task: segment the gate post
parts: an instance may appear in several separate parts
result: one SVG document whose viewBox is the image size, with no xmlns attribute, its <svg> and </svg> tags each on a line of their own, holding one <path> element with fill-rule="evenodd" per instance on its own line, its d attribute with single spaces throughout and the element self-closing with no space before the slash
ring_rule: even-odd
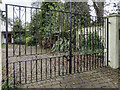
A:
<svg viewBox="0 0 120 90">
<path fill-rule="evenodd" d="M 2 52 L 1 43 L 2 45 L 1 38 L 1 10 L 0 13 L 0 90 L 1 90 L 2 84 Z"/>
<path fill-rule="evenodd" d="M 112 14 L 108 16 L 109 20 L 109 44 L 108 42 L 109 48 L 108 46 L 109 50 L 109 52 L 108 50 L 109 55 L 108 59 L 109 57 L 109 63 L 108 63 L 110 67 L 115 68 L 113 69 L 119 68 L 119 65 L 120 61 L 119 63 L 120 57 L 120 15 L 118 14 Z"/>
</svg>

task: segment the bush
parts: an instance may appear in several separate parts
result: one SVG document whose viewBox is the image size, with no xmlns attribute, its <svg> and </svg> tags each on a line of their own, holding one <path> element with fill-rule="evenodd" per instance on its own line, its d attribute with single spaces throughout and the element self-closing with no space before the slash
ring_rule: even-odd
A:
<svg viewBox="0 0 120 90">
<path fill-rule="evenodd" d="M 63 38 L 59 38 L 61 39 L 58 39 L 55 43 L 52 48 L 52 52 L 57 52 L 58 51 L 62 52 L 64 48 L 64 51 L 68 51 L 69 49 L 70 42 L 66 40 L 66 39 L 65 37 L 63 41 Z"/>
<path fill-rule="evenodd" d="M 10 77 L 9 76 L 9 80 L 8 84 L 11 90 L 12 90 L 13 87 L 14 89 L 14 78 Z M 5 80 L 3 83 L 2 81 L 2 90 L 6 90 L 7 88 L 7 84 Z"/>
<path fill-rule="evenodd" d="M 30 46 L 30 43 L 31 37 L 27 37 L 26 40 L 26 45 Z"/>
<path fill-rule="evenodd" d="M 33 37 L 27 37 L 26 40 L 26 44 L 29 46 L 36 46 L 34 45 L 38 44 L 38 39 L 36 39 L 36 38 L 32 36 Z"/>
<path fill-rule="evenodd" d="M 25 44 L 25 37 L 23 36 L 21 36 L 21 44 Z M 18 44 L 20 43 L 20 40 L 18 36 L 16 39 L 15 37 L 15 43 Z"/>
</svg>

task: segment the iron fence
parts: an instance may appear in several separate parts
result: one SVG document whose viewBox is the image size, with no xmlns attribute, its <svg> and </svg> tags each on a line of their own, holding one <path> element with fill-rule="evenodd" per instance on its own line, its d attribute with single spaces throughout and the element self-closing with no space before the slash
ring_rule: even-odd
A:
<svg viewBox="0 0 120 90">
<path fill-rule="evenodd" d="M 104 17 L 99 17 L 87 15 L 85 16 L 78 13 L 67 12 L 58 10 L 53 10 L 38 8 L 23 6 L 8 4 L 6 4 L 6 69 L 7 85 L 9 85 L 9 81 L 12 80 L 14 86 L 26 84 L 36 82 L 53 78 L 70 74 L 83 72 L 86 71 L 91 70 L 105 66 L 104 61 L 105 63 L 105 55 L 109 56 L 108 55 L 107 52 L 104 52 L 104 49 L 107 49 L 108 35 L 108 19 Z M 8 35 L 9 31 L 8 28 L 9 24 L 10 24 L 13 30 L 12 31 L 12 38 L 13 42 L 12 43 L 8 43 Z"/>
</svg>

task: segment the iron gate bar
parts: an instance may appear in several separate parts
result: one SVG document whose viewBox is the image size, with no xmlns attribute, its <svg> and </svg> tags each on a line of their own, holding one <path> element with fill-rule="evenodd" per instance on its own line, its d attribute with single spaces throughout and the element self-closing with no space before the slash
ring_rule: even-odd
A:
<svg viewBox="0 0 120 90">
<path fill-rule="evenodd" d="M 37 81 L 37 73 L 38 75 L 37 70 L 38 72 L 37 67 L 37 59 L 36 62 L 36 83 Z"/>
<path fill-rule="evenodd" d="M 14 38 L 16 37 L 14 37 L 15 33 L 14 28 L 13 26 L 13 57 L 15 54 L 15 50 L 14 46 L 15 48 L 14 42 L 15 42 Z M 13 7 L 13 24 L 14 22 L 14 5 Z"/>
<path fill-rule="evenodd" d="M 41 60 L 41 81 L 42 79 L 42 58 Z M 51 57 L 50 59 L 50 68 L 51 66 Z"/>
<path fill-rule="evenodd" d="M 108 67 L 109 57 L 109 53 L 108 55 L 109 49 L 109 44 L 108 46 L 109 42 L 109 19 L 107 17 L 107 65 Z"/>
<path fill-rule="evenodd" d="M 65 43 L 64 39 L 64 35 L 65 37 L 64 32 L 64 11 L 63 13 L 63 34 L 62 32 L 63 38 L 63 53 L 64 51 L 65 46 L 64 48 L 64 41 Z"/>
<path fill-rule="evenodd" d="M 7 5 L 5 5 L 6 9 L 6 75 L 7 81 L 6 79 L 7 88 L 9 88 L 8 83 L 9 79 L 8 74 L 8 10 Z"/>
<path fill-rule="evenodd" d="M 52 15 L 51 14 L 51 9 L 49 13 L 50 17 L 50 48 L 52 44 L 51 41 L 52 32 L 51 29 L 52 25 L 51 20 Z"/>
<path fill-rule="evenodd" d="M 78 23 L 79 23 L 78 19 L 78 15 L 77 18 L 77 34 L 78 32 L 78 27 L 79 29 Z M 79 44 L 78 40 L 79 40 L 77 36 L 77 41 Z M 78 52 L 78 47 L 80 46 L 77 46 L 77 50 Z M 79 34 L 78 35 L 79 37 Z"/>
<path fill-rule="evenodd" d="M 5 5 L 18 7 L 30 8 L 37 9 L 48 10 L 60 12 L 69 13 L 78 15 L 82 15 L 84 14 L 70 12 L 66 11 L 59 10 L 51 9 L 47 9 L 34 7 L 25 6 L 19 5 L 9 4 L 7 4 Z"/>
<path fill-rule="evenodd" d="M 86 29 L 87 32 L 87 36 L 86 34 L 87 38 L 87 49 L 86 47 L 88 53 L 88 22 L 87 23 L 87 29 L 86 27 L 87 31 Z M 88 70 L 88 54 L 87 55 L 87 60 L 86 65 L 87 63 L 86 67 L 86 70 Z M 87 20 L 88 21 L 88 17 Z"/>
<path fill-rule="evenodd" d="M 26 6 L 25 8 L 25 43 L 26 41 Z M 25 56 L 26 54 L 26 42 L 25 44 Z"/>
<path fill-rule="evenodd" d="M 102 59 L 101 56 L 100 56 L 100 67 L 101 67 L 101 59 Z M 100 29 L 100 36 L 101 36 L 101 29 Z M 99 50 L 101 48 L 101 45 L 99 46 Z M 102 26 L 102 23 L 100 23 L 100 26 Z M 103 23 L 103 26 L 104 26 L 104 23 Z M 104 28 L 103 28 L 103 31 L 104 31 Z M 101 55 L 101 52 L 100 55 Z M 101 28 L 101 27 L 100 27 Z"/>
<path fill-rule="evenodd" d="M 97 21 L 97 17 L 95 17 L 95 38 L 96 36 L 96 27 Z M 96 53 L 95 56 L 95 67 L 94 67 L 96 70 Z M 95 40 L 95 46 L 94 50 L 96 50 L 96 37 Z"/>
<path fill-rule="evenodd" d="M 32 17 L 32 7 L 29 9 L 31 9 L 30 14 L 31 18 L 30 16 L 31 21 L 30 22 L 31 26 L 30 24 L 30 32 L 32 36 L 32 22 L 33 24 Z M 31 54 L 29 55 L 32 55 L 32 45 L 30 45 L 31 47 Z"/>
<path fill-rule="evenodd" d="M 85 51 L 86 50 L 85 45 L 85 18 L 83 18 L 84 25 L 83 23 L 84 32 L 83 37 L 84 35 L 84 50 L 82 51 Z M 83 60 L 84 64 L 84 70 L 82 71 L 85 71 L 85 54 L 84 56 L 84 62 Z"/>
<path fill-rule="evenodd" d="M 55 59 L 55 63 L 54 61 L 55 67 L 54 65 L 55 76 L 56 78 L 56 57 Z"/>
<path fill-rule="evenodd" d="M 37 30 L 38 32 L 37 23 L 38 17 L 37 12 L 37 8 L 36 11 L 36 20 L 35 24 L 36 22 L 35 34 L 36 38 L 35 39 L 35 43 L 36 45 L 35 44 L 36 48 L 36 55 L 37 53 Z"/>
<path fill-rule="evenodd" d="M 25 83 L 27 83 L 27 61 L 25 61 Z M 36 59 L 36 61 L 37 61 L 37 60 Z"/>
<path fill-rule="evenodd" d="M 40 28 L 42 32 L 42 10 L 44 9 L 41 9 L 40 20 L 41 18 L 41 25 L 40 23 L 41 28 Z M 42 46 L 41 51 L 42 53 L 42 48 L 43 48 L 42 45 L 42 33 L 41 35 L 41 39 L 40 37 L 41 43 L 40 41 L 41 46 L 41 48 Z M 46 12 L 45 11 L 45 13 L 46 13 Z"/>
<path fill-rule="evenodd" d="M 30 67 L 31 65 L 30 69 L 31 77 L 30 76 L 31 80 L 31 84 L 32 82 L 32 59 L 30 62 Z"/>
<path fill-rule="evenodd" d="M 21 54 L 21 7 L 19 7 L 19 57 Z"/>
<path fill-rule="evenodd" d="M 71 43 L 72 43 L 71 39 L 72 37 L 71 33 L 72 27 L 72 19 L 71 6 L 71 0 L 70 1 L 70 49 L 69 47 L 70 54 L 69 67 L 69 72 L 71 75 L 72 71 L 72 47 Z"/>
<path fill-rule="evenodd" d="M 52 75 L 51 63 L 51 57 L 50 59 L 50 79 Z M 42 65 L 41 64 L 41 66 L 42 66 Z M 41 70 L 42 70 L 42 69 L 41 68 Z"/>
<path fill-rule="evenodd" d="M 100 28 L 99 24 L 102 23 L 97 21 L 97 31 L 98 29 L 97 34 L 99 37 L 99 28 Z M 97 38 L 97 43 L 96 44 L 98 45 L 95 47 L 99 49 L 99 38 Z M 98 69 L 99 61 L 98 55 L 99 55 L 98 53 L 97 56 L 97 65 L 96 65 Z M 98 16 L 98 18 L 99 18 L 99 17 Z M 101 21 L 101 18 L 100 19 Z M 96 52 L 97 52 L 97 51 L 96 50 Z"/>
<path fill-rule="evenodd" d="M 58 59 L 58 71 L 60 77 L 60 56 Z"/>
<path fill-rule="evenodd" d="M 59 37 L 59 50 L 60 52 L 60 33 L 59 35 L 58 39 Z M 61 17 L 60 16 L 60 11 L 59 13 L 59 18 L 58 16 L 59 20 L 59 25 L 60 25 L 60 21 Z M 60 30 L 59 28 L 59 34 L 60 32 Z M 58 27 L 60 28 L 60 26 Z"/>
<path fill-rule="evenodd" d="M 74 22 L 73 23 L 73 33 L 75 33 L 75 16 L 73 19 Z M 74 52 L 75 50 L 75 45 L 74 44 L 75 44 L 73 40 L 73 50 Z M 75 34 L 73 39 L 74 41 L 75 39 Z"/>
<path fill-rule="evenodd" d="M 47 58 L 45 59 L 46 61 L 46 80 L 47 78 Z"/>
<path fill-rule="evenodd" d="M 19 76 L 20 80 L 19 81 L 21 85 L 21 62 L 19 62 Z"/>
<path fill-rule="evenodd" d="M 15 81 L 16 83 L 15 78 L 15 63 L 13 63 L 13 68 L 14 72 L 13 70 L 14 76 L 14 88 L 15 86 Z"/>
<path fill-rule="evenodd" d="M 78 67 L 79 65 L 79 55 L 77 55 L 77 74 L 79 71 Z M 75 54 L 74 56 L 74 61 L 75 59 Z M 75 68 L 75 67 L 74 66 L 74 68 Z"/>
<path fill-rule="evenodd" d="M 64 77 L 64 57 L 61 59 L 63 59 L 62 62 L 62 74 Z"/>
</svg>

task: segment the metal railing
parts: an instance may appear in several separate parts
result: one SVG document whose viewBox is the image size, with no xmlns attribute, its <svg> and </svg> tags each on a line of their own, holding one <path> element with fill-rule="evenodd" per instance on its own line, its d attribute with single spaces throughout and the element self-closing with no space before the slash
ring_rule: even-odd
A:
<svg viewBox="0 0 120 90">
<path fill-rule="evenodd" d="M 104 55 L 107 55 L 104 53 L 104 49 L 107 49 L 106 43 L 107 43 L 106 38 L 108 26 L 107 28 L 107 22 L 108 24 L 107 18 L 103 17 L 99 17 L 87 15 L 86 16 L 78 14 L 78 13 L 67 12 L 58 10 L 53 10 L 38 8 L 31 7 L 6 4 L 6 68 L 7 86 L 12 77 L 13 83 L 14 81 L 14 86 L 27 84 L 29 83 L 36 82 L 53 78 L 70 74 L 83 72 L 86 71 L 95 69 L 104 66 Z M 9 18 L 11 18 L 13 31 L 12 32 L 13 43 L 11 44 L 8 43 L 8 33 L 9 35 L 8 24 Z M 8 10 L 10 9 L 11 11 Z"/>
</svg>

